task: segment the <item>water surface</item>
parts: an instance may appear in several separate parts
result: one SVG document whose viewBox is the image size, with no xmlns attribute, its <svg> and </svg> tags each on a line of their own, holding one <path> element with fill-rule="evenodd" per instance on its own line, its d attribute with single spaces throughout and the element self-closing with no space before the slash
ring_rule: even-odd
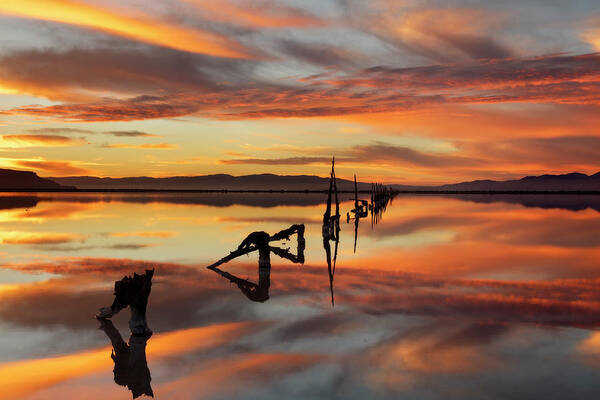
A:
<svg viewBox="0 0 600 400">
<path fill-rule="evenodd" d="M 114 281 L 133 273 L 155 268 L 147 318 L 154 335 L 146 342 L 146 357 L 155 399 L 394 399 L 597 399 L 600 394 L 600 231 L 600 196 L 398 196 L 374 224 L 370 216 L 359 221 L 355 248 L 355 221 L 346 222 L 346 214 L 355 204 L 343 197 L 341 228 L 335 271 L 328 269 L 321 224 L 326 198 L 321 194 L 45 194 L 0 195 L 0 355 L 0 399 L 129 399 L 133 392 L 115 382 L 111 343 L 94 316 L 99 307 L 112 303 Z M 264 231 L 271 235 L 294 224 L 305 224 L 304 264 L 272 255 L 267 299 L 252 301 L 228 276 L 258 284 L 260 280 L 256 251 L 219 266 L 220 273 L 204 268 L 236 249 L 249 232 Z M 126 309 L 112 319 L 125 342 L 129 337 Z M 272 245 L 297 256 L 297 234 Z M 330 243 L 333 258 L 336 243 Z"/>
</svg>

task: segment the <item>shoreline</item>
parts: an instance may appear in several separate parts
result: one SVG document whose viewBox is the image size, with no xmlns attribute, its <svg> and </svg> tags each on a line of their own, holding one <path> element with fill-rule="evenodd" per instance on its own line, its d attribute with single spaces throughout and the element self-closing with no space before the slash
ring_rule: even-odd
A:
<svg viewBox="0 0 600 400">
<path fill-rule="evenodd" d="M 327 194 L 328 190 L 287 190 L 283 189 L 277 190 L 237 190 L 215 189 L 35 189 L 0 189 L 0 193 L 220 193 L 224 194 L 231 193 L 235 193 L 290 194 Z M 481 194 L 495 195 L 496 194 L 518 194 L 559 195 L 600 195 L 600 190 L 559 190 L 555 191 L 527 190 L 459 190 L 455 191 L 441 190 L 413 190 L 409 191 L 393 191 L 394 194 Z M 354 190 L 341 190 L 337 193 L 354 193 Z M 358 193 L 365 194 L 370 194 L 371 190 L 359 190 Z"/>
</svg>

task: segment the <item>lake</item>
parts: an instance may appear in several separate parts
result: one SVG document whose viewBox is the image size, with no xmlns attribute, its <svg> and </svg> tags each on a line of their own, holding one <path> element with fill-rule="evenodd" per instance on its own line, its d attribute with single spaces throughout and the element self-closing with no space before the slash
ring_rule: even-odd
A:
<svg viewBox="0 0 600 400">
<path fill-rule="evenodd" d="M 570 399 L 598 399 L 600 391 L 600 195 L 399 195 L 375 216 L 348 221 L 346 214 L 355 206 L 349 195 L 342 196 L 339 242 L 324 240 L 322 225 L 326 194 L 194 193 L 27 193 L 0 195 L 0 378 L 0 399 L 127 399 L 152 393 L 158 399 Z M 152 337 L 130 336 L 128 310 L 121 311 L 108 322 L 94 319 L 99 308 L 112 304 L 115 280 L 150 269 L 155 269 L 146 314 Z M 271 236 L 295 224 L 304 226 L 304 231 L 270 243 L 270 269 L 258 268 L 258 252 L 251 252 L 211 269 L 205 268 L 234 251 L 251 232 L 264 231 Z M 124 364 L 118 360 L 114 342 L 120 338 L 132 355 Z"/>
</svg>

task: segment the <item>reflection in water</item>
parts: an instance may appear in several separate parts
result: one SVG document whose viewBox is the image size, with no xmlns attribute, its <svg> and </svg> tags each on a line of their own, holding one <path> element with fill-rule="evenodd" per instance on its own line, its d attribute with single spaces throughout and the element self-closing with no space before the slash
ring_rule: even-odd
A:
<svg viewBox="0 0 600 400">
<path fill-rule="evenodd" d="M 367 200 L 358 199 L 358 190 L 357 186 L 356 175 L 354 175 L 354 209 L 347 213 L 347 222 L 348 224 L 351 218 L 349 213 L 353 213 L 354 225 L 354 241 L 353 252 L 356 253 L 359 219 L 368 217 L 369 204 Z"/>
<path fill-rule="evenodd" d="M 371 196 L 371 203 L 370 207 L 371 211 L 371 225 L 372 227 L 380 222 L 382 217 L 386 210 L 388 205 L 391 205 L 392 200 L 398 194 L 390 188 L 380 184 L 374 184 L 372 189 Z"/>
<path fill-rule="evenodd" d="M 330 177 L 330 182 L 327 201 L 326 210 L 323 216 L 322 234 L 323 240 L 323 246 L 325 250 L 328 270 L 331 299 L 332 307 L 334 304 L 334 296 L 333 283 L 337 258 L 339 241 L 340 227 L 339 222 L 340 218 L 339 209 L 339 201 L 334 167 L 335 159 L 333 159 Z M 335 197 L 335 214 L 331 215 L 332 201 L 332 193 Z M 335 245 L 334 249 L 333 262 L 332 262 L 330 241 L 334 241 Z"/>
<path fill-rule="evenodd" d="M 600 195 L 594 194 L 579 194 L 577 195 L 571 194 L 473 194 L 443 194 L 438 196 L 448 198 L 453 198 L 476 203 L 483 203 L 488 204 L 501 202 L 509 204 L 519 204 L 528 208 L 557 209 L 561 209 L 573 211 L 580 211 L 590 209 L 600 212 Z"/>
<path fill-rule="evenodd" d="M 236 284 L 241 291 L 252 301 L 259 302 L 264 302 L 269 299 L 270 275 L 271 264 L 270 261 L 270 253 L 272 252 L 280 257 L 287 259 L 295 263 L 304 264 L 304 259 L 305 241 L 304 237 L 305 227 L 303 224 L 296 224 L 271 236 L 267 233 L 263 231 L 254 232 L 249 234 L 242 242 L 236 250 L 215 263 L 207 267 L 221 276 Z M 226 263 L 242 255 L 247 254 L 257 250 L 259 253 L 258 270 L 259 274 L 259 283 L 256 284 L 248 280 L 242 279 L 218 268 L 219 265 Z M 283 249 L 279 247 L 270 246 L 269 243 L 274 241 L 289 240 L 293 234 L 297 234 L 297 250 L 296 254 L 291 253 L 288 248 Z"/>
<path fill-rule="evenodd" d="M 321 194 L 320 205 L 312 207 L 207 207 L 166 203 L 141 205 L 116 200 L 86 208 L 84 204 L 43 200 L 28 213 L 38 212 L 35 220 L 21 216 L 24 212 L 7 208 L 0 212 L 3 229 L 32 234 L 19 245 L 6 240 L 0 248 L 6 255 L 1 269 L 5 279 L 0 284 L 0 399 L 122 399 L 149 389 L 159 398 L 267 399 L 272 398 L 427 398 L 432 400 L 564 398 L 597 399 L 600 394 L 600 322 L 600 268 L 600 214 L 592 209 L 571 211 L 590 202 L 593 197 L 521 196 L 515 205 L 505 196 L 473 196 L 463 199 L 426 195 L 400 195 L 386 211 L 382 222 L 370 231 L 362 218 L 360 251 L 352 254 L 352 226 L 349 221 L 338 234 L 336 224 L 323 224 L 322 216 L 328 196 Z M 296 222 L 306 222 L 305 241 L 320 244 L 296 253 L 294 239 L 287 248 L 270 247 L 270 251 L 288 255 L 293 262 L 306 258 L 301 275 L 293 264 L 276 265 L 277 298 L 256 307 L 220 278 L 228 273 L 196 267 L 209 264 L 239 247 L 227 244 L 233 234 L 241 240 L 251 231 L 275 232 Z M 106 277 L 131 269 L 142 270 L 151 264 L 165 284 L 152 287 L 152 329 L 160 332 L 145 349 L 146 337 L 117 332 L 108 320 L 101 321 L 103 334 L 90 325 L 85 312 L 101 304 L 109 305 Z M 85 244 L 103 246 L 132 240 L 153 246 L 116 255 L 113 250 L 86 251 L 85 257 L 47 255 L 52 242 L 67 239 L 56 232 L 89 239 Z M 324 272 L 329 266 L 332 293 L 336 238 L 341 242 L 343 272 L 335 276 L 335 310 L 328 306 Z M 247 291 L 267 293 L 269 273 L 254 277 L 256 265 L 235 262 L 238 277 L 251 271 Z M 249 236 L 240 246 L 239 252 L 255 249 L 266 237 L 261 233 Z M 347 218 L 357 203 L 340 199 L 340 213 Z M 320 242 L 325 238 L 329 246 L 327 267 Z M 131 392 L 105 377 L 114 367 L 115 381 L 128 386 Z M 74 205 L 82 205 L 78 213 L 59 214 L 60 209 L 74 210 Z M 328 216 L 335 214 L 333 185 Z M 152 382 L 144 355 L 145 350 L 152 367 Z M 129 302 L 116 301 L 110 313 Z M 27 206 L 27 200 L 5 205 Z M 520 206 L 526 200 L 536 207 Z M 49 245 L 40 245 L 42 235 Z"/>
<path fill-rule="evenodd" d="M 0 196 L 0 210 L 8 210 L 22 208 L 31 208 L 36 207 L 39 201 L 38 197 L 32 196 Z"/>
<path fill-rule="evenodd" d="M 134 399 L 142 395 L 153 396 L 153 392 L 150 384 L 151 376 L 147 363 L 146 354 L 146 345 L 153 332 L 148 328 L 146 318 L 146 309 L 151 287 L 154 270 L 147 270 L 143 276 L 134 273 L 133 277 L 125 276 L 122 280 L 115 282 L 115 298 L 113 304 L 109 307 L 101 308 L 97 318 L 100 322 L 100 329 L 105 332 L 112 345 L 111 357 L 114 363 L 114 380 L 118 385 L 125 386 L 131 391 Z M 131 332 L 128 344 L 123 340 L 121 335 L 109 319 L 115 314 L 129 305 L 131 314 L 129 325 Z"/>
<path fill-rule="evenodd" d="M 100 203 L 107 204 L 159 204 L 165 207 L 176 205 L 196 206 L 203 205 L 220 208 L 240 206 L 246 206 L 262 208 L 275 208 L 279 206 L 289 206 L 308 207 L 319 206 L 325 202 L 321 193 L 230 193 L 146 193 L 142 194 L 128 193 L 83 193 L 75 194 L 71 193 L 17 194 L 6 194 L 0 193 L 0 210 L 8 210 L 22 208 L 39 208 L 54 203 L 75 203 L 79 205 Z M 600 194 L 498 194 L 494 193 L 486 194 L 465 194 L 437 193 L 419 194 L 407 192 L 401 194 L 402 197 L 413 198 L 417 196 L 421 198 L 450 198 L 479 203 L 498 203 L 519 204 L 528 208 L 561 209 L 576 211 L 588 209 L 600 211 Z M 352 194 L 342 192 L 338 193 L 341 201 L 351 200 Z"/>
<path fill-rule="evenodd" d="M 146 353 L 146 344 L 151 335 L 141 336 L 131 335 L 127 344 L 119 332 L 114 326 L 111 320 L 100 318 L 100 328 L 107 336 L 110 340 L 113 348 L 111 353 L 111 357 L 114 363 L 114 367 L 113 371 L 115 383 L 122 386 L 126 386 L 132 393 L 134 399 L 142 395 L 153 396 L 151 384 L 151 375 L 147 364 Z"/>
<path fill-rule="evenodd" d="M 132 334 L 137 335 L 151 335 L 152 331 L 148 328 L 146 318 L 146 311 L 148 298 L 150 294 L 153 274 L 154 274 L 154 269 L 146 271 L 144 275 L 139 275 L 135 272 L 133 277 L 125 276 L 122 280 L 115 282 L 115 288 L 114 290 L 115 298 L 111 306 L 101 308 L 97 316 L 98 319 L 110 318 L 121 310 L 129 306 L 131 314 L 129 324 Z"/>
</svg>

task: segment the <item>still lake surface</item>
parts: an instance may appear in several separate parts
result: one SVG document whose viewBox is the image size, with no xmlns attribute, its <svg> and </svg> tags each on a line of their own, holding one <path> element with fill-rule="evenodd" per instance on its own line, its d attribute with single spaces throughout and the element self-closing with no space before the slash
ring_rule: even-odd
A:
<svg viewBox="0 0 600 400">
<path fill-rule="evenodd" d="M 152 390 L 156 399 L 600 399 L 600 196 L 472 195 L 452 196 L 398 195 L 373 225 L 370 216 L 359 221 L 354 252 L 355 224 L 345 220 L 354 203 L 346 197 L 341 205 L 342 218 L 335 272 L 327 268 L 322 226 L 326 195 L 317 194 L 28 194 L 0 194 L 0 399 L 127 399 L 149 388 L 145 367 L 116 376 L 111 341 L 94 316 L 100 307 L 112 304 L 114 282 L 133 273 L 155 268 L 146 320 L 154 333 L 145 343 L 130 344 L 145 352 Z M 305 224 L 304 264 L 271 255 L 270 286 L 258 272 L 258 253 L 251 253 L 219 266 L 220 273 L 204 268 L 235 250 L 249 232 L 264 231 L 273 234 L 294 224 Z M 112 319 L 124 342 L 129 342 L 128 313 L 125 309 Z M 270 244 L 298 257 L 297 234 L 288 240 Z M 259 285 L 263 302 L 251 301 L 242 280 Z"/>
</svg>

